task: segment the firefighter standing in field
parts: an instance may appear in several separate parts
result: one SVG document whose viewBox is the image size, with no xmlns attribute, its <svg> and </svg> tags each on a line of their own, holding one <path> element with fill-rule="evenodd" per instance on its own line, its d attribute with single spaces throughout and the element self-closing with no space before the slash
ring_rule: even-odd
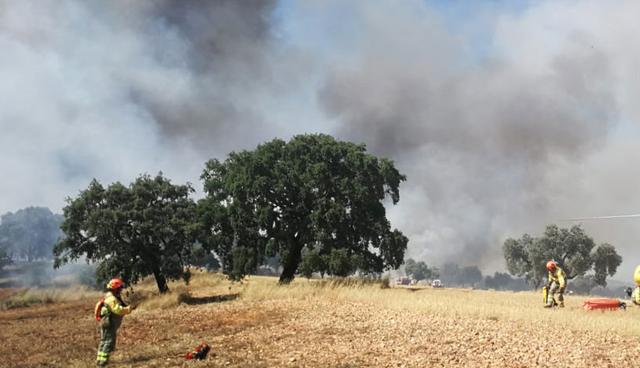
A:
<svg viewBox="0 0 640 368">
<path fill-rule="evenodd" d="M 546 307 L 548 308 L 553 307 L 556 302 L 555 294 L 558 294 L 557 303 L 559 307 L 564 307 L 564 292 L 566 288 L 566 275 L 564 271 L 558 265 L 555 261 L 551 260 L 547 262 L 546 267 L 548 271 L 548 280 L 547 287 L 549 291 L 550 296 L 547 301 Z"/>
<path fill-rule="evenodd" d="M 101 338 L 99 343 L 96 363 L 98 367 L 107 366 L 109 355 L 115 348 L 116 343 L 117 331 L 121 325 L 124 315 L 131 313 L 131 308 L 124 303 L 120 295 L 124 287 L 124 282 L 118 278 L 113 278 L 107 285 L 107 292 L 104 297 L 104 300 L 101 300 L 96 307 L 96 318 L 100 320 Z"/>
</svg>

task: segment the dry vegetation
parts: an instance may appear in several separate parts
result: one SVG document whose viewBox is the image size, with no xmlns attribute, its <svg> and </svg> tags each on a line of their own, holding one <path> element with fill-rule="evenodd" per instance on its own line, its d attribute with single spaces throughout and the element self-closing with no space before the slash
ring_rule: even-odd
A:
<svg viewBox="0 0 640 368">
<path fill-rule="evenodd" d="M 413 291 L 402 289 L 381 289 L 379 285 L 354 282 L 349 283 L 297 280 L 290 286 L 278 286 L 274 278 L 252 277 L 242 284 L 231 284 L 219 275 L 202 275 L 195 276 L 190 286 L 171 284 L 172 293 L 158 296 L 149 280 L 127 297 L 140 307 L 130 316 L 125 318 L 112 364 L 121 367 L 481 367 L 548 367 L 635 366 L 640 359 L 640 327 L 637 323 L 640 311 L 632 307 L 625 312 L 587 312 L 581 309 L 581 298 L 568 297 L 565 310 L 548 310 L 541 308 L 540 294 L 447 289 L 428 289 Z M 46 304 L 0 310 L 1 367 L 92 367 L 98 338 L 96 324 L 90 315 L 97 295 L 91 292 L 41 291 Z M 182 356 L 201 341 L 209 343 L 213 349 L 206 362 L 186 362 Z M 0 294 L 2 301 L 19 299 L 38 292 L 14 292 Z"/>
<path fill-rule="evenodd" d="M 0 311 L 9 309 L 25 307 L 42 304 L 48 304 L 75 301 L 82 300 L 90 297 L 99 298 L 100 293 L 90 290 L 85 286 L 74 286 L 76 287 L 58 288 L 37 288 L 19 289 L 15 288 L 11 289 L 0 289 Z"/>
</svg>

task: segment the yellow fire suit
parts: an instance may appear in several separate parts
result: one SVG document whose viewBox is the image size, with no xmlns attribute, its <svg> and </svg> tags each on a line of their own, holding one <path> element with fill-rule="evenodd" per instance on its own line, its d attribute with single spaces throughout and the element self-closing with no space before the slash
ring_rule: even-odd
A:
<svg viewBox="0 0 640 368">
<path fill-rule="evenodd" d="M 551 293 L 551 298 L 547 299 L 549 300 L 547 306 L 553 306 L 553 302 L 557 302 L 560 307 L 564 307 L 564 297 L 563 295 L 566 288 L 566 275 L 564 271 L 560 267 L 556 267 L 553 271 L 549 271 L 548 276 L 548 284 L 547 284 L 550 295 Z M 555 294 L 558 295 L 556 300 Z"/>
<path fill-rule="evenodd" d="M 117 331 L 121 324 L 124 315 L 129 314 L 131 311 L 130 307 L 125 305 L 123 301 L 120 299 L 119 294 L 110 291 L 105 294 L 104 304 L 100 312 L 101 318 L 100 329 L 101 327 L 101 339 L 98 347 L 97 360 L 96 362 L 98 366 L 104 366 L 108 363 L 109 355 L 115 348 L 116 343 Z"/>
</svg>

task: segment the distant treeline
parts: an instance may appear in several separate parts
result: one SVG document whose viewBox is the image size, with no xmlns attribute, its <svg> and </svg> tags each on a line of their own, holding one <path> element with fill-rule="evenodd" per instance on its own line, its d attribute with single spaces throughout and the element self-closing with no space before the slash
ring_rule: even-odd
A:
<svg viewBox="0 0 640 368">
<path fill-rule="evenodd" d="M 14 212 L 8 212 L 0 217 L 0 259 L 4 260 L 5 265 L 8 261 L 24 261 L 29 262 L 47 260 L 53 260 L 53 247 L 63 234 L 59 227 L 63 220 L 62 215 L 52 213 L 51 210 L 45 207 L 28 207 Z M 2 265 L 0 260 L 0 269 Z"/>
<path fill-rule="evenodd" d="M 523 277 L 515 277 L 507 273 L 496 272 L 492 275 L 483 275 L 478 266 L 460 266 L 454 263 L 446 263 L 441 268 L 429 267 L 424 261 L 416 261 L 410 258 L 405 263 L 404 271 L 407 276 L 418 281 L 431 281 L 439 278 L 446 287 L 470 287 L 478 289 L 487 289 L 503 291 L 525 291 L 534 289 L 536 285 L 529 282 Z M 568 290 L 576 294 L 585 295 L 589 294 L 614 297 L 624 297 L 625 284 L 613 282 L 609 287 L 603 287 L 597 283 L 594 275 L 585 275 L 569 280 Z"/>
<path fill-rule="evenodd" d="M 445 286 L 462 287 L 469 287 L 486 289 L 505 290 L 530 290 L 531 286 L 522 278 L 513 277 L 506 273 L 496 272 L 493 276 L 487 275 L 485 277 L 477 266 L 460 266 L 456 263 L 448 262 L 439 268 L 427 266 L 425 262 L 421 261 L 416 261 L 410 258 L 406 260 L 404 270 L 406 275 L 418 281 L 425 280 L 429 281 L 435 279 L 441 280 Z"/>
</svg>

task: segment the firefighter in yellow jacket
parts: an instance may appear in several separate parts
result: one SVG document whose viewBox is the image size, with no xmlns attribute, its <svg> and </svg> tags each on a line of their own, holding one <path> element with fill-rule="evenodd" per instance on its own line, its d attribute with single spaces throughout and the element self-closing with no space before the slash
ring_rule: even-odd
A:
<svg viewBox="0 0 640 368">
<path fill-rule="evenodd" d="M 117 333 L 117 330 L 121 325 L 124 315 L 131 313 L 131 308 L 124 303 L 120 295 L 124 287 L 124 282 L 118 278 L 113 278 L 107 285 L 107 292 L 101 305 L 97 307 L 96 314 L 100 316 L 101 339 L 98 347 L 97 360 L 97 366 L 102 367 L 107 365 L 110 353 L 115 349 Z"/>
<path fill-rule="evenodd" d="M 556 301 L 559 307 L 564 307 L 564 292 L 566 288 L 566 275 L 564 271 L 559 267 L 555 261 L 551 260 L 547 262 L 546 267 L 548 271 L 548 280 L 547 287 L 549 291 L 550 296 L 547 300 L 547 304 L 544 306 L 548 308 L 553 307 Z M 558 295 L 556 300 L 555 294 Z"/>
<path fill-rule="evenodd" d="M 636 284 L 635 288 L 631 294 L 632 302 L 636 305 L 640 305 L 640 265 L 636 267 L 634 274 L 634 280 Z"/>
</svg>

